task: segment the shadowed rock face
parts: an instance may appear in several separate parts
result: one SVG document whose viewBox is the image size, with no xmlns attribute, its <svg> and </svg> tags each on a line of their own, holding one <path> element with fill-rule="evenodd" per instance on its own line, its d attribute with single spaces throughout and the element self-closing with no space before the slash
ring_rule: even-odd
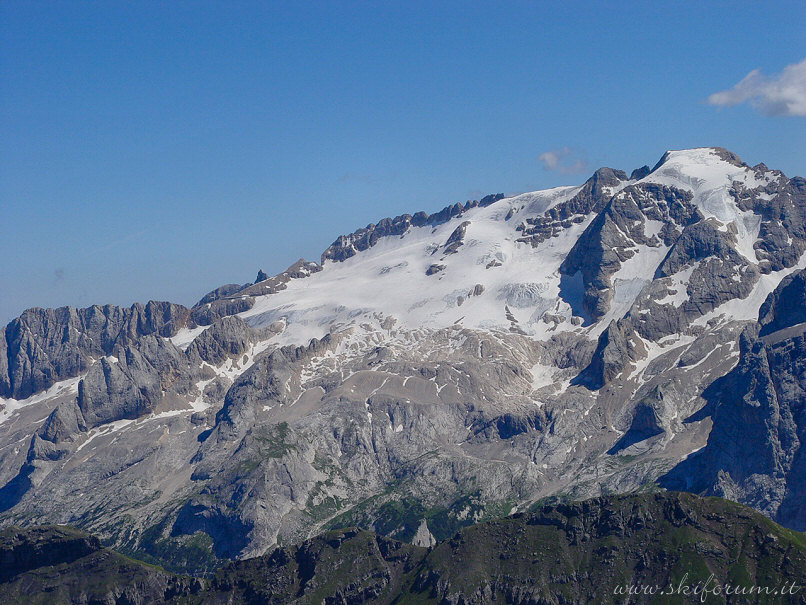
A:
<svg viewBox="0 0 806 605">
<path fill-rule="evenodd" d="M 173 576 L 158 568 L 129 559 L 102 547 L 98 538 L 70 528 L 58 526 L 40 526 L 29 529 L 11 527 L 0 532 L 0 591 L 4 603 L 50 603 L 56 605 L 86 603 L 135 603 L 143 605 L 166 603 L 180 594 L 193 595 L 200 591 L 202 584 L 198 580 Z"/>
<path fill-rule="evenodd" d="M 760 325 L 747 327 L 740 338 L 741 355 L 737 366 L 728 374 L 711 385 L 707 392 L 714 425 L 705 448 L 684 461 L 662 480 L 662 484 L 672 488 L 722 496 L 748 504 L 787 525 L 799 530 L 806 529 L 806 473 L 803 444 L 806 439 L 806 342 L 803 310 L 805 270 L 783 280 L 761 307 Z"/>
<path fill-rule="evenodd" d="M 583 304 L 591 319 L 598 320 L 608 311 L 612 297 L 612 276 L 619 271 L 624 263 L 636 255 L 636 245 L 643 245 L 656 248 L 664 244 L 671 245 L 679 235 L 679 230 L 703 218 L 695 206 L 690 203 L 693 195 L 689 192 L 653 184 L 642 184 L 627 187 L 617 198 L 612 198 L 579 238 L 561 266 L 560 271 L 566 275 L 573 275 L 581 271 L 585 292 Z M 647 235 L 645 225 L 648 220 L 663 222 L 663 226 L 657 235 Z M 619 181 L 614 181 L 609 186 L 617 185 Z"/>
<path fill-rule="evenodd" d="M 103 540 L 175 569 L 198 572 L 225 559 L 260 555 L 273 545 L 295 543 L 326 529 L 357 525 L 405 543 L 447 539 L 463 527 L 553 497 L 571 499 L 646 489 L 712 437 L 719 446 L 702 450 L 705 482 L 697 491 L 730 495 L 786 522 L 800 523 L 800 340 L 804 321 L 803 274 L 787 276 L 801 260 L 805 184 L 763 167 L 747 168 L 726 152 L 706 149 L 671 153 L 652 171 L 598 170 L 582 187 L 565 187 L 506 198 L 498 195 L 440 211 L 388 219 L 339 239 L 324 255 L 323 266 L 301 260 L 276 276 L 259 273 L 255 283 L 221 286 L 189 310 L 169 303 L 84 309 L 30 310 L 7 327 L 0 345 L 0 524 L 72 523 L 97 532 Z M 753 318 L 764 297 L 781 282 L 761 310 L 759 327 Z M 735 434 L 748 442 L 731 451 Z"/>
<path fill-rule="evenodd" d="M 541 507 L 532 512 L 467 527 L 429 548 L 403 543 L 368 531 L 345 529 L 328 532 L 294 546 L 277 548 L 262 556 L 225 565 L 204 581 L 171 575 L 101 548 L 98 540 L 69 528 L 51 527 L 7 531 L 0 535 L 0 557 L 4 562 L 0 584 L 6 603 L 38 602 L 40 597 L 55 605 L 81 603 L 104 596 L 113 602 L 150 603 L 283 605 L 293 603 L 470 603 L 621 603 L 625 597 L 614 594 L 621 586 L 652 586 L 655 594 L 638 594 L 629 598 L 633 604 L 656 602 L 659 590 L 668 591 L 672 602 L 687 602 L 685 595 L 673 593 L 685 584 L 692 589 L 713 574 L 719 581 L 748 589 L 754 585 L 781 589 L 783 581 L 802 587 L 806 580 L 806 545 L 803 536 L 779 527 L 749 509 L 716 498 L 702 499 L 684 493 L 608 497 Z M 797 602 L 797 595 L 770 595 L 769 603 Z"/>
<path fill-rule="evenodd" d="M 579 383 L 586 384 L 592 388 L 598 389 L 610 382 L 624 371 L 630 363 L 637 360 L 646 355 L 642 342 L 636 339 L 631 320 L 612 321 L 608 327 L 600 336 L 590 364 L 580 375 Z"/>
<path fill-rule="evenodd" d="M 759 336 L 765 336 L 806 322 L 806 272 L 802 271 L 783 278 L 781 283 L 770 296 L 766 299 L 759 312 L 759 322 L 761 326 Z"/>
</svg>

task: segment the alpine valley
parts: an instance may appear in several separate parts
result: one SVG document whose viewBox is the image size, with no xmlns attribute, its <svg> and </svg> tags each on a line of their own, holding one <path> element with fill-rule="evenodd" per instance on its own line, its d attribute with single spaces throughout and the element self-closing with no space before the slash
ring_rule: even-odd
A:
<svg viewBox="0 0 806 605">
<path fill-rule="evenodd" d="M 316 262 L 299 261 L 273 278 L 261 271 L 255 284 L 218 286 L 191 308 L 169 302 L 84 308 L 30 309 L 8 324 L 0 340 L 0 527 L 63 524 L 91 533 L 112 549 L 178 574 L 203 575 L 234 560 L 255 557 L 278 570 L 304 548 L 324 549 L 329 536 L 395 552 L 429 568 L 404 589 L 448 591 L 443 567 L 454 536 L 489 536 L 579 505 L 598 520 L 605 510 L 628 507 L 629 499 L 602 497 L 638 492 L 637 505 L 663 518 L 664 489 L 720 497 L 748 506 L 785 528 L 798 548 L 802 575 L 806 516 L 806 180 L 760 165 L 751 167 L 721 147 L 666 152 L 655 167 L 626 172 L 602 167 L 583 184 L 506 197 L 500 194 L 426 213 L 388 218 L 338 238 Z M 688 510 L 714 501 L 681 495 Z"/>
</svg>

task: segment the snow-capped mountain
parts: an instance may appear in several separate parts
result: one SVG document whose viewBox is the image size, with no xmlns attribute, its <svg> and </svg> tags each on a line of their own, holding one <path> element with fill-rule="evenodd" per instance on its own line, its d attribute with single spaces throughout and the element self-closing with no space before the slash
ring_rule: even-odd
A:
<svg viewBox="0 0 806 605">
<path fill-rule="evenodd" d="M 499 194 L 439 211 L 394 217 L 336 239 L 317 263 L 300 260 L 283 273 L 245 285 L 227 284 L 207 294 L 192 310 L 173 304 L 28 310 L 7 326 L 0 348 L 0 519 L 1 523 L 67 522 L 94 531 L 123 548 L 183 569 L 197 569 L 215 559 L 259 554 L 273 544 L 308 536 L 326 527 L 357 525 L 423 545 L 477 520 L 526 508 L 544 499 L 672 487 L 722 494 L 748 503 L 783 523 L 804 530 L 800 442 L 804 439 L 803 306 L 790 303 L 803 297 L 806 238 L 806 182 L 760 165 L 751 168 L 722 148 L 668 151 L 656 166 L 627 173 L 603 167 L 583 184 L 507 197 Z M 768 454 L 748 466 L 754 443 Z"/>
</svg>

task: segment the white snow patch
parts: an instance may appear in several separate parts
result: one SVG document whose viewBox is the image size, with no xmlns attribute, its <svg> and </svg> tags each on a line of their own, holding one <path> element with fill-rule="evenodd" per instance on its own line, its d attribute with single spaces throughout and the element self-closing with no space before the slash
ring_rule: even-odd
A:
<svg viewBox="0 0 806 605">
<path fill-rule="evenodd" d="M 369 321 L 377 314 L 397 319 L 396 329 L 439 329 L 459 322 L 466 328 L 508 331 L 510 327 L 499 292 L 516 305 L 525 305 L 522 310 L 510 307 L 524 332 L 538 338 L 548 334 L 549 326 L 540 320 L 544 312 L 559 304 L 559 266 L 593 216 L 534 247 L 515 240 L 522 235 L 515 229 L 520 220 L 502 220 L 510 208 L 524 208 L 516 214 L 540 213 L 575 194 L 579 187 L 567 187 L 508 198 L 485 208 L 475 208 L 442 225 L 409 229 L 403 236 L 382 238 L 372 247 L 342 262 L 326 261 L 322 270 L 303 280 L 292 280 L 286 289 L 274 294 L 257 298 L 253 308 L 239 315 L 255 328 L 283 319 L 287 325 L 285 332 L 274 339 L 277 345 L 306 343 L 312 338 L 320 338 L 335 327 L 343 329 Z M 441 246 L 460 222 L 469 221 L 465 238 L 466 244 L 450 255 L 431 254 L 435 243 Z M 433 263 L 446 265 L 445 271 L 429 276 L 424 273 Z M 505 263 L 505 272 L 486 269 L 492 258 Z M 570 308 L 563 303 L 551 311 L 570 317 Z M 483 284 L 486 291 L 479 296 L 467 296 L 477 284 Z M 457 304 L 459 295 L 465 299 L 461 307 Z M 394 271 L 382 271 L 388 267 L 395 267 Z"/>
<path fill-rule="evenodd" d="M 78 383 L 84 378 L 85 374 L 80 376 L 57 382 L 46 390 L 21 400 L 10 398 L 0 398 L 0 405 L 2 408 L 0 411 L 0 424 L 9 419 L 13 413 L 25 407 L 59 397 L 77 394 L 78 390 Z"/>
<path fill-rule="evenodd" d="M 532 381 L 532 389 L 535 390 L 545 386 L 549 386 L 555 383 L 554 374 L 557 370 L 557 368 L 537 363 L 531 367 Z"/>
<path fill-rule="evenodd" d="M 789 268 L 767 274 L 762 274 L 751 293 L 745 299 L 732 299 L 694 321 L 693 325 L 705 326 L 711 319 L 723 317 L 724 322 L 730 321 L 757 320 L 760 307 L 769 294 L 776 288 L 784 277 L 799 270 L 806 268 L 806 254 L 803 254 L 795 265 Z"/>
<path fill-rule="evenodd" d="M 736 250 L 753 263 L 757 263 L 753 243 L 758 239 L 761 217 L 750 211 L 741 211 L 729 192 L 734 182 L 738 181 L 749 188 L 754 189 L 766 185 L 766 181 L 758 179 L 754 171 L 747 167 L 735 165 L 721 159 L 712 148 L 700 148 L 687 150 L 669 152 L 669 156 L 660 168 L 640 181 L 671 186 L 691 191 L 694 195 L 693 203 L 697 206 L 706 218 L 713 217 L 725 224 L 733 223 L 738 231 Z"/>
<path fill-rule="evenodd" d="M 182 328 L 172 337 L 168 338 L 174 345 L 183 350 L 186 350 L 187 348 L 197 336 L 210 327 L 211 326 L 198 326 L 195 328 Z"/>
</svg>

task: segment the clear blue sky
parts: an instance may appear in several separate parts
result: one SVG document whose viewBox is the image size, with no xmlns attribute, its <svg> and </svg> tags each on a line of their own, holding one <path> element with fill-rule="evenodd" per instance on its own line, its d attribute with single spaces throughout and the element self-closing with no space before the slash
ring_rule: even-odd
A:
<svg viewBox="0 0 806 605">
<path fill-rule="evenodd" d="M 727 107 L 709 106 L 707 96 L 733 87 L 754 68 L 771 77 L 806 57 L 805 2 L 501 2 L 18 2 L 6 0 L 0 4 L 0 318 L 3 324 L 27 307 L 170 300 L 189 305 L 220 283 L 252 281 L 258 267 L 275 274 L 301 256 L 314 260 L 336 236 L 387 216 L 441 207 L 494 192 L 512 193 L 583 181 L 600 164 L 628 170 L 657 161 L 665 149 L 712 145 L 726 146 L 751 164 L 762 161 L 791 175 L 806 175 L 806 118 L 768 115 L 745 103 Z M 570 147 L 560 171 L 547 170 L 540 154 Z"/>
</svg>

